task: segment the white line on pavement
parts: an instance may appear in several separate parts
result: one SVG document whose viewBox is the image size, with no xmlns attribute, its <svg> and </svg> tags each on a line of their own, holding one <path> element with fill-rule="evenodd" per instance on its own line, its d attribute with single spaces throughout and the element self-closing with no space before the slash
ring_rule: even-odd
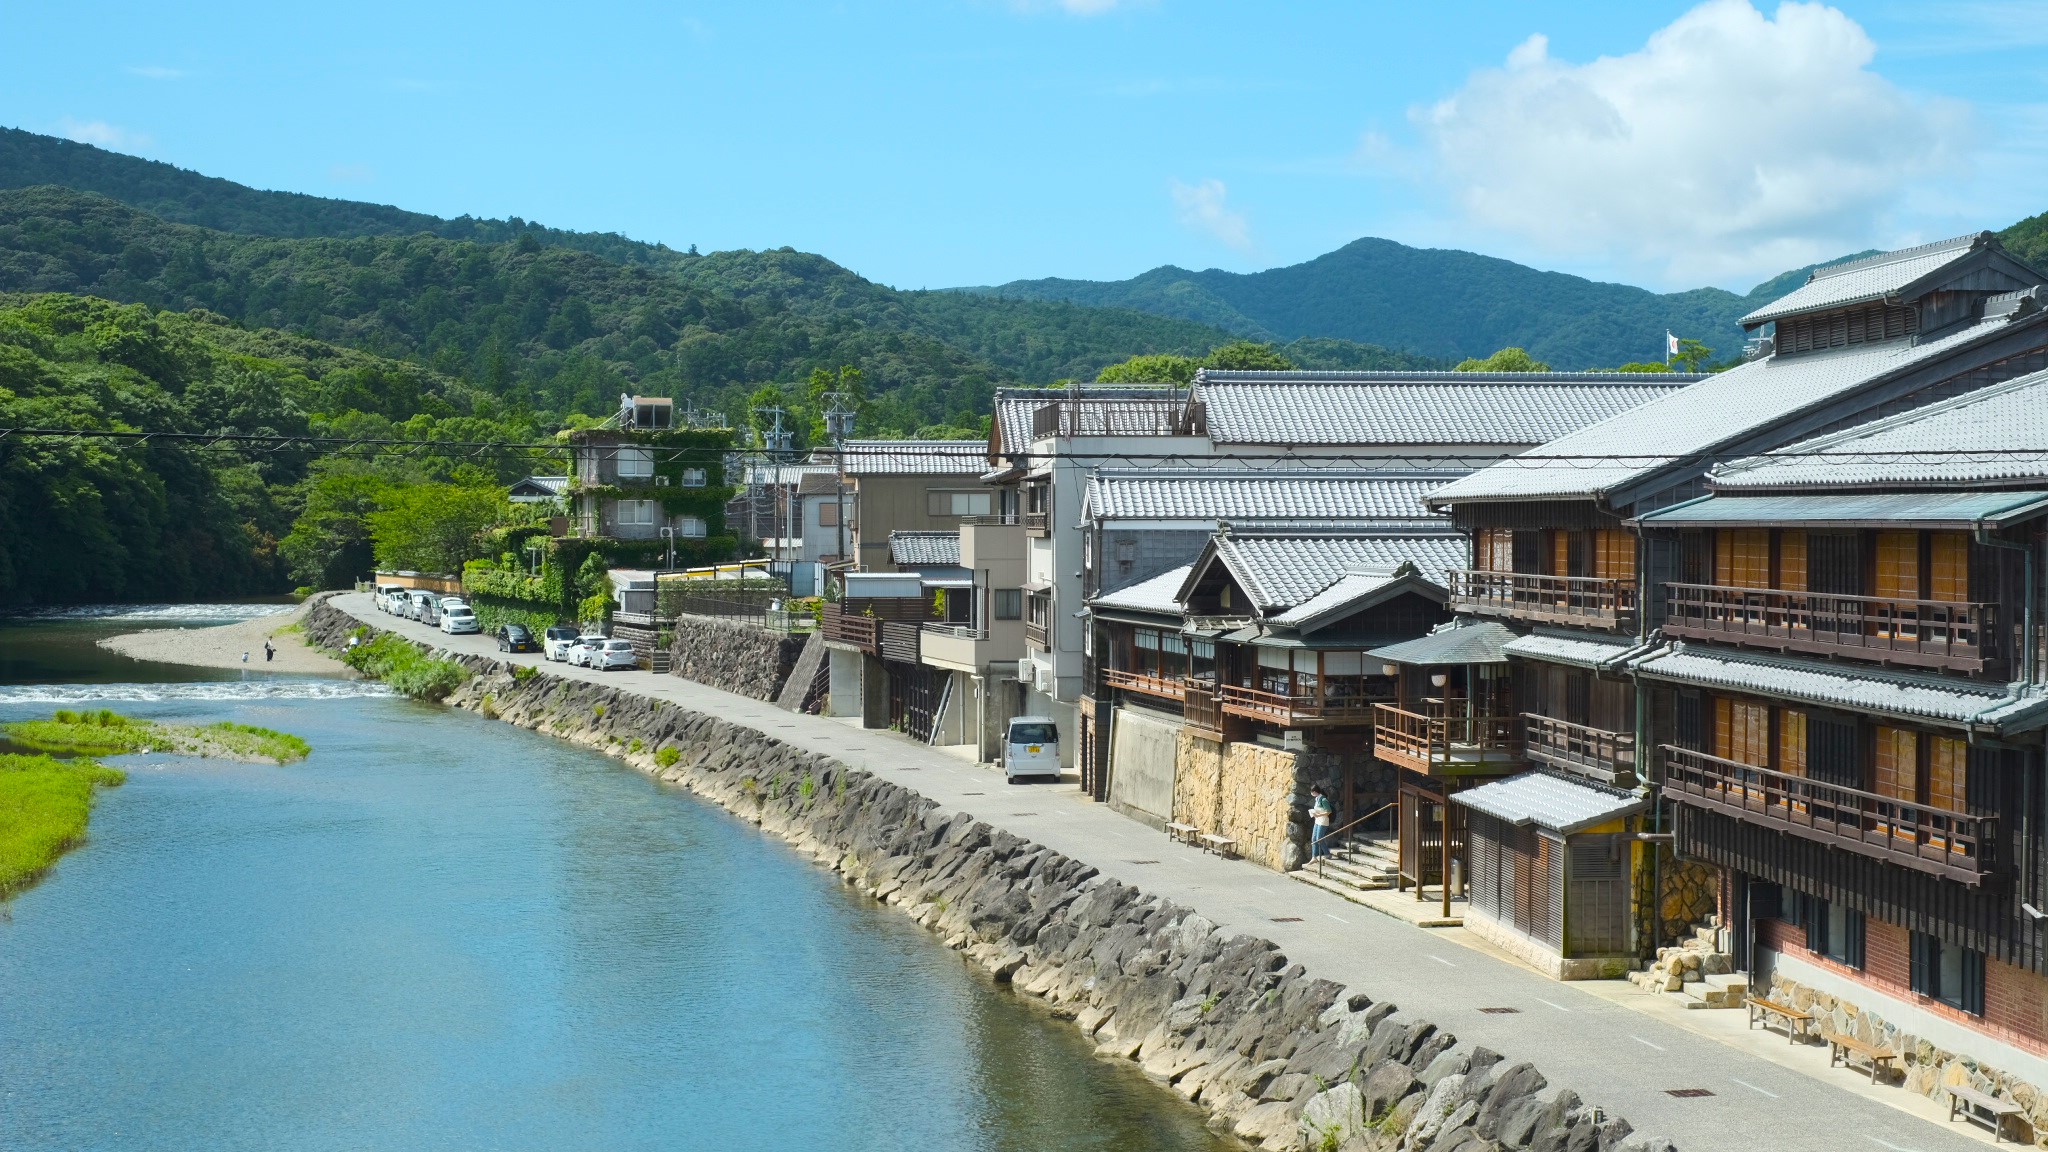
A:
<svg viewBox="0 0 2048 1152">
<path fill-rule="evenodd" d="M 1427 954 L 1429 959 L 1447 967 L 1458 967 L 1458 965 L 1439 956 L 1432 954 Z"/>
<path fill-rule="evenodd" d="M 1331 919 L 1341 923 L 1349 924 L 1349 921 L 1332 913 L 1326 913 L 1324 914 Z"/>
<path fill-rule="evenodd" d="M 1636 1042 L 1652 1048 L 1661 1052 L 1667 1050 L 1661 1046 L 1638 1036 L 1629 1037 Z"/>
<path fill-rule="evenodd" d="M 1540 997 L 1535 997 L 1538 1001 L 1561 1012 L 1570 1012 L 1570 1009 L 1556 1003 Z"/>
<path fill-rule="evenodd" d="M 1739 1079 L 1731 1078 L 1732 1082 L 1772 1099 L 1777 1099 L 1782 1098 L 1777 1094 L 1755 1085 Z"/>
<path fill-rule="evenodd" d="M 1918 1150 L 1891 1142 L 1874 1136 L 1870 1136 L 1866 1134 L 1865 1138 L 1879 1145 L 1897 1152 L 1918 1152 Z"/>
</svg>

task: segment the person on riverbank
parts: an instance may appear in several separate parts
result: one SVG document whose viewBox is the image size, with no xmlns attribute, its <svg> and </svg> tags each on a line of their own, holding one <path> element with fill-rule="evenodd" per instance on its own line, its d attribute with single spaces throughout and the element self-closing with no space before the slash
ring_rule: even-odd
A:
<svg viewBox="0 0 2048 1152">
<path fill-rule="evenodd" d="M 263 648 L 265 655 L 265 662 L 268 663 L 274 659 L 275 651 L 274 647 L 270 640 L 266 639 L 263 644 Z"/>
<path fill-rule="evenodd" d="M 1311 855 L 1316 858 L 1327 856 L 1329 849 L 1326 841 L 1329 834 L 1334 813 L 1332 802 L 1323 788 L 1318 785 L 1311 788 L 1310 812 L 1312 819 L 1312 832 Z"/>
</svg>

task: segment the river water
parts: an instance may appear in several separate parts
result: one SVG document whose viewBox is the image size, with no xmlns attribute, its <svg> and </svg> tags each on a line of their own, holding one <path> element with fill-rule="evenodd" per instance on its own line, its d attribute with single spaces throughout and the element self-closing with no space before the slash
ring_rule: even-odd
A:
<svg viewBox="0 0 2048 1152">
<path fill-rule="evenodd" d="M 37 886 L 0 907 L 0 1146 L 9 1149 L 409 1149 L 1221 1150 L 1196 1112 L 1128 1067 L 1097 1061 L 1077 1031 L 982 976 L 898 913 L 874 905 L 745 823 L 598 755 L 475 716 L 389 697 L 379 687 L 164 669 L 99 652 L 90 640 L 137 624 L 80 617 L 0 624 L 0 721 L 76 702 L 162 719 L 259 723 L 304 735 L 316 752 L 285 769 L 152 755 L 120 757 L 130 783 L 102 795 L 88 839 Z"/>
</svg>

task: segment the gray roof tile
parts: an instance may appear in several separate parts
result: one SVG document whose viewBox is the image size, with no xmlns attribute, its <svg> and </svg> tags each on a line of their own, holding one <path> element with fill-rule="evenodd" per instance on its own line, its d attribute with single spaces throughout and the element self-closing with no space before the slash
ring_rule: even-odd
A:
<svg viewBox="0 0 2048 1152">
<path fill-rule="evenodd" d="M 1194 387 L 1194 396 L 1202 405 L 1209 437 L 1216 445 L 1507 446 L 1541 444 L 1664 396 L 1701 377 L 1685 374 L 1553 373 L 1204 373 Z"/>
<path fill-rule="evenodd" d="M 845 471 L 849 476 L 901 474 L 906 475 L 969 475 L 977 477 L 987 468 L 986 443 L 978 440 L 848 440 L 844 448 Z"/>
<path fill-rule="evenodd" d="M 1186 390 L 1159 386 L 1079 386 L 1072 388 L 1004 388 L 997 391 L 994 400 L 994 421 L 1005 453 L 1023 452 L 1033 441 L 1032 431 L 1035 414 L 1046 405 L 1080 400 L 1080 430 L 1089 435 L 1159 435 L 1162 415 L 1170 425 L 1177 417 L 1187 397 Z"/>
<path fill-rule="evenodd" d="M 1740 322 L 1749 327 L 1800 313 L 1853 306 L 1885 299 L 1948 264 L 1957 262 L 1992 240 L 1989 232 L 1963 236 L 1817 269 L 1811 274 L 1807 283 L 1789 294 L 1744 316 Z"/>
<path fill-rule="evenodd" d="M 1566 835 L 1603 824 L 1645 809 L 1649 801 L 1635 794 L 1547 772 L 1532 771 L 1453 793 L 1453 801 L 1516 826 L 1533 824 Z"/>
<path fill-rule="evenodd" d="M 1110 593 L 1095 597 L 1089 603 L 1097 608 L 1178 614 L 1182 609 L 1175 596 L 1191 571 L 1191 565 L 1184 565 Z"/>
<path fill-rule="evenodd" d="M 956 566 L 960 565 L 960 533 L 956 531 L 909 531 L 899 530 L 890 532 L 889 543 L 892 563 L 907 567 Z"/>
<path fill-rule="evenodd" d="M 2003 684 L 1988 684 L 1951 677 L 1825 663 L 1778 656 L 1701 647 L 1678 642 L 1630 662 L 1637 674 L 1651 679 L 1781 697 L 1817 705 L 1909 719 L 1964 724 L 2038 726 L 2040 716 L 2048 712 L 2048 698 L 2009 694 Z"/>
<path fill-rule="evenodd" d="M 1464 473 L 1295 468 L 1255 470 L 1194 468 L 1188 469 L 1101 469 L 1090 478 L 1083 516 L 1115 520 L 1191 520 L 1243 522 L 1262 520 L 1441 520 L 1424 503 L 1424 495 Z"/>
<path fill-rule="evenodd" d="M 1283 534 L 1262 535 L 1230 533 L 1215 537 L 1216 552 L 1262 612 L 1282 611 L 1305 602 L 1339 579 L 1362 570 L 1392 567 L 1412 561 L 1426 580 L 1444 585 L 1446 569 L 1465 567 L 1468 551 L 1465 537 L 1453 533 L 1400 535 L 1318 536 Z"/>
</svg>

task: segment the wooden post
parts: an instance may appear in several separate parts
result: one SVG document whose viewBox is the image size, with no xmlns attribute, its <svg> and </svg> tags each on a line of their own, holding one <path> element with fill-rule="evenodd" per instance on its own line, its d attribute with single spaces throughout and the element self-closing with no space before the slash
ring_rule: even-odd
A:
<svg viewBox="0 0 2048 1152">
<path fill-rule="evenodd" d="M 1456 780 L 1447 777 L 1445 783 L 1442 810 L 1441 841 L 1441 867 L 1440 880 L 1442 887 L 1442 918 L 1449 919 L 1451 912 L 1451 798 L 1456 786 Z"/>
</svg>

